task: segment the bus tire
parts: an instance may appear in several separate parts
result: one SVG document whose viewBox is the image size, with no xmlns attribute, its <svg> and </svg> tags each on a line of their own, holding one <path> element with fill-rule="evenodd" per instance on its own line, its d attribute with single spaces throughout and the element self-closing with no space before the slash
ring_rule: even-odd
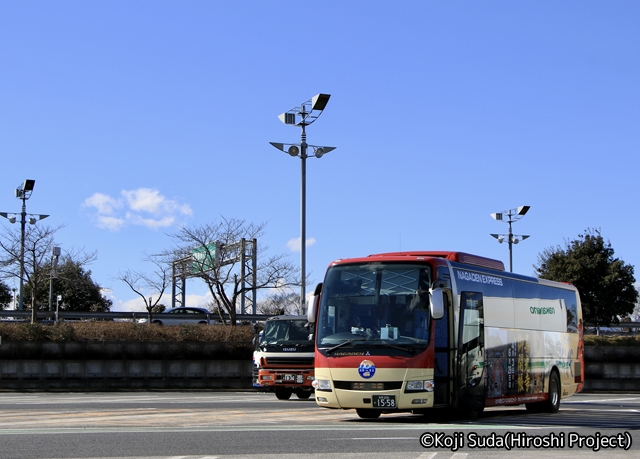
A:
<svg viewBox="0 0 640 459">
<path fill-rule="evenodd" d="M 365 419 L 375 419 L 379 418 L 381 414 L 381 410 L 369 409 L 356 409 L 356 412 L 360 418 Z"/>
<path fill-rule="evenodd" d="M 549 382 L 549 388 L 548 397 L 546 402 L 544 402 L 544 412 L 552 413 L 556 413 L 559 411 L 561 394 L 560 396 L 560 386 L 561 386 L 559 377 L 557 371 L 552 371 Z"/>
<path fill-rule="evenodd" d="M 557 413 L 560 405 L 560 380 L 556 371 L 552 371 L 549 380 L 549 390 L 547 400 L 542 402 L 529 403 L 525 404 L 527 411 L 531 413 Z"/>
<path fill-rule="evenodd" d="M 275 389 L 275 394 L 278 400 L 289 400 L 291 396 L 293 391 L 291 389 L 279 387 Z"/>
</svg>

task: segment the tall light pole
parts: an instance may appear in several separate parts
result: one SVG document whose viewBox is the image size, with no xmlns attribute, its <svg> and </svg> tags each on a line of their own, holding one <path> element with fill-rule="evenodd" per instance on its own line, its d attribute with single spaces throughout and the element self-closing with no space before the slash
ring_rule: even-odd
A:
<svg viewBox="0 0 640 459">
<path fill-rule="evenodd" d="M 21 183 L 15 191 L 16 198 L 21 199 L 22 200 L 21 221 L 20 255 L 19 257 L 20 265 L 19 288 L 19 310 L 23 310 L 23 297 L 25 272 L 24 267 L 24 260 L 25 228 L 28 215 L 30 224 L 34 224 L 38 221 L 48 217 L 50 215 L 34 215 L 26 213 L 26 202 L 30 197 L 33 191 L 35 183 L 35 180 L 28 179 Z M 16 215 L 4 212 L 0 212 L 0 216 L 8 219 L 11 224 L 16 223 Z"/>
<path fill-rule="evenodd" d="M 512 223 L 519 220 L 527 213 L 531 206 L 520 206 L 520 207 L 504 211 L 490 214 L 497 221 L 502 221 L 508 223 L 508 235 L 500 234 L 491 234 L 491 236 L 497 239 L 499 243 L 503 243 L 506 237 L 508 242 L 509 256 L 509 268 L 510 272 L 513 272 L 512 256 L 512 245 L 517 243 L 530 237 L 529 235 L 513 235 L 512 230 Z"/>
<path fill-rule="evenodd" d="M 52 311 L 53 289 L 53 280 L 56 274 L 56 270 L 59 257 L 61 255 L 61 251 L 60 247 L 53 247 L 52 251 L 51 266 L 50 278 L 49 295 L 49 311 Z"/>
<path fill-rule="evenodd" d="M 279 116 L 279 119 L 285 124 L 289 125 L 300 126 L 302 130 L 300 144 L 289 144 L 270 142 L 271 145 L 293 157 L 299 157 L 301 161 L 301 182 L 300 215 L 300 267 L 301 271 L 300 280 L 301 289 L 300 296 L 300 313 L 305 314 L 306 278 L 305 266 L 306 264 L 306 159 L 309 157 L 307 153 L 309 147 L 313 148 L 313 156 L 320 158 L 325 154 L 335 149 L 335 147 L 319 146 L 308 145 L 306 141 L 306 126 L 310 125 L 320 116 L 329 100 L 330 94 L 318 94 L 311 99 L 302 103 L 300 107 L 295 107 Z"/>
</svg>

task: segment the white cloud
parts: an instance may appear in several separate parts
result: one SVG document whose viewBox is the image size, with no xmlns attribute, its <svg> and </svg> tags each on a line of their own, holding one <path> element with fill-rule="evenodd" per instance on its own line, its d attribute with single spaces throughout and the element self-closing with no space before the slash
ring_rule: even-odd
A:
<svg viewBox="0 0 640 459">
<path fill-rule="evenodd" d="M 133 213 L 127 213 L 127 220 L 135 225 L 145 226 L 154 229 L 171 226 L 175 221 L 175 217 L 171 216 L 167 216 L 162 218 L 155 219 L 151 218 L 143 218 L 141 215 Z"/>
<path fill-rule="evenodd" d="M 125 220 L 120 218 L 103 215 L 97 215 L 97 224 L 100 228 L 104 228 L 113 231 L 117 231 L 125 224 Z"/>
<path fill-rule="evenodd" d="M 100 193 L 96 193 L 84 201 L 83 206 L 88 207 L 92 207 L 96 208 L 99 214 L 104 215 L 108 215 L 112 214 L 115 210 L 122 207 L 122 202 L 107 195 Z"/>
<path fill-rule="evenodd" d="M 131 190 L 121 190 L 121 197 L 116 198 L 100 193 L 95 193 L 84 201 L 83 207 L 94 208 L 96 213 L 94 217 L 98 227 L 116 232 L 128 224 L 142 226 L 153 229 L 164 228 L 174 225 L 178 217 L 191 216 L 193 212 L 190 206 L 165 197 L 157 189 L 143 188 Z"/>
<path fill-rule="evenodd" d="M 127 312 L 146 313 L 146 310 L 144 302 L 142 298 L 138 296 L 132 299 L 126 300 L 119 300 L 112 295 L 108 295 L 113 302 L 111 309 L 114 312 Z M 186 305 L 193 307 L 202 307 L 206 308 L 212 301 L 211 296 L 208 292 L 206 295 L 187 294 L 186 299 Z M 164 293 L 160 303 L 164 305 L 167 309 L 171 309 L 171 293 L 169 291 Z M 156 297 L 157 293 L 154 295 L 149 295 Z"/>
<path fill-rule="evenodd" d="M 293 252 L 300 252 L 300 245 L 301 247 L 300 241 L 300 237 L 292 239 L 290 239 L 287 243 L 287 247 Z M 312 237 L 306 239 L 306 247 L 310 247 L 316 243 L 316 239 Z"/>
</svg>

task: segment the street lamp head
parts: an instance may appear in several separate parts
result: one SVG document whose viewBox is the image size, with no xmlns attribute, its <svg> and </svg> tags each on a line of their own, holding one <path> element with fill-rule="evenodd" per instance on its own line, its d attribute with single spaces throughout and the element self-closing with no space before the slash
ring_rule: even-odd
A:
<svg viewBox="0 0 640 459">
<path fill-rule="evenodd" d="M 312 147 L 314 151 L 314 155 L 318 158 L 320 158 L 325 154 L 331 151 L 335 150 L 336 147 L 329 147 L 323 146 L 325 147 L 320 147 L 310 146 Z"/>
<path fill-rule="evenodd" d="M 295 117 L 295 113 L 290 112 L 286 112 L 279 115 L 278 118 L 285 124 L 295 125 L 296 123 Z"/>
<path fill-rule="evenodd" d="M 489 234 L 493 237 L 500 243 L 503 243 L 504 239 L 504 235 L 500 234 Z"/>
<path fill-rule="evenodd" d="M 27 179 L 18 187 L 15 191 L 16 198 L 25 200 L 29 199 L 30 196 L 34 188 L 35 180 Z"/>
<path fill-rule="evenodd" d="M 318 94 L 312 98 L 302 103 L 300 107 L 295 107 L 286 112 L 279 115 L 278 117 L 284 124 L 304 127 L 310 125 L 318 118 L 325 108 L 329 100 L 330 96 L 329 94 Z"/>
<path fill-rule="evenodd" d="M 329 100 L 330 96 L 329 94 L 318 94 L 312 98 L 312 110 L 323 111 L 327 104 Z"/>
<path fill-rule="evenodd" d="M 38 220 L 42 220 L 48 217 L 50 215 L 30 215 L 28 221 L 30 224 L 34 225 Z"/>
<path fill-rule="evenodd" d="M 300 149 L 295 145 L 293 145 L 289 147 L 287 151 L 289 155 L 294 157 L 299 155 L 300 151 Z"/>
<path fill-rule="evenodd" d="M 273 142 L 269 142 L 270 144 L 279 150 L 288 154 L 293 157 L 300 156 L 301 152 L 301 150 L 300 145 L 292 144 L 279 143 Z"/>
<path fill-rule="evenodd" d="M 499 212 L 490 214 L 496 221 L 503 221 L 506 223 L 510 224 L 520 219 L 527 213 L 531 206 L 520 206 L 520 207 Z"/>
<path fill-rule="evenodd" d="M 15 214 L 9 215 L 9 213 L 4 212 L 0 212 L 0 216 L 1 216 L 9 220 L 9 222 L 13 224 L 14 223 L 16 222 L 16 216 Z"/>
<path fill-rule="evenodd" d="M 514 235 L 513 238 L 513 244 L 516 244 L 530 237 L 529 235 Z"/>
<path fill-rule="evenodd" d="M 28 180 L 25 180 L 22 186 L 22 189 L 25 191 L 33 191 L 35 183 L 35 180 L 30 179 L 26 179 Z"/>
</svg>

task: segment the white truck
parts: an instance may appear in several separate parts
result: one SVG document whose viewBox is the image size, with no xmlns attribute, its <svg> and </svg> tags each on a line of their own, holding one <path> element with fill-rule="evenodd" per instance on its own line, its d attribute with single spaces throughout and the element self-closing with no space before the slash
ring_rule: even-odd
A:
<svg viewBox="0 0 640 459">
<path fill-rule="evenodd" d="M 314 390 L 312 384 L 314 377 L 314 342 L 310 337 L 309 323 L 306 316 L 279 315 L 270 318 L 265 321 L 264 328 L 255 339 L 255 347 L 253 355 L 253 381 L 254 386 L 274 391 L 276 396 L 280 400 L 288 400 L 294 392 L 299 399 L 309 399 Z"/>
</svg>

